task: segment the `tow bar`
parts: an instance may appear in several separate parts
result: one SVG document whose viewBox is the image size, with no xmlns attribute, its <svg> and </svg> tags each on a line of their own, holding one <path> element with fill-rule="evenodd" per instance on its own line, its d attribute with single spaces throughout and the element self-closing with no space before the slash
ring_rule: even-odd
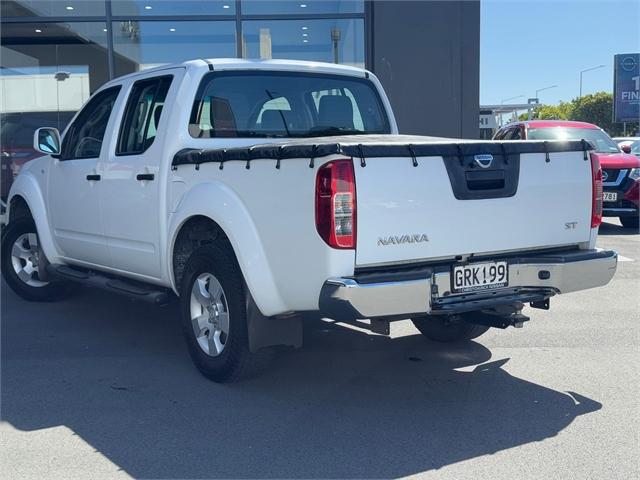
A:
<svg viewBox="0 0 640 480">
<path fill-rule="evenodd" d="M 530 317 L 522 314 L 523 304 L 519 302 L 517 304 L 501 306 L 491 310 L 487 310 L 473 313 L 473 315 L 462 315 L 463 319 L 467 322 L 491 327 L 504 329 L 510 326 L 517 328 L 522 328 L 525 322 L 529 321 Z"/>
</svg>

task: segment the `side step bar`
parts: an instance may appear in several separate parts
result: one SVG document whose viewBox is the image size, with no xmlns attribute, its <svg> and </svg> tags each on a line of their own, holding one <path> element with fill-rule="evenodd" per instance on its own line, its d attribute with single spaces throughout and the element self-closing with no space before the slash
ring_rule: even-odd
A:
<svg viewBox="0 0 640 480">
<path fill-rule="evenodd" d="M 136 300 L 142 300 L 157 305 L 165 305 L 169 303 L 173 294 L 167 289 L 130 280 L 117 278 L 93 271 L 73 267 L 65 265 L 56 265 L 48 264 L 46 268 L 47 274 L 52 277 L 75 282 L 120 294 Z"/>
</svg>

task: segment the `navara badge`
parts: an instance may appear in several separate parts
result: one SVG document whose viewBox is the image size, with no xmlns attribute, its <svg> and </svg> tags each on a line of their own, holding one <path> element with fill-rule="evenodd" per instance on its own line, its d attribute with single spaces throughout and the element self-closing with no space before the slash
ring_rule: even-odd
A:
<svg viewBox="0 0 640 480">
<path fill-rule="evenodd" d="M 378 246 L 397 245 L 405 244 L 410 243 L 420 243 L 429 241 L 427 234 L 406 234 L 404 235 L 392 235 L 385 237 L 379 237 L 377 242 Z"/>
</svg>

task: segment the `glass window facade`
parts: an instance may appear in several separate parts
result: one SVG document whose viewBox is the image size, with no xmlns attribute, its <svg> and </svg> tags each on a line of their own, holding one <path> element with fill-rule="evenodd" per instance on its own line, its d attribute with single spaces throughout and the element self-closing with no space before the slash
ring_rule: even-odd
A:
<svg viewBox="0 0 640 480">
<path fill-rule="evenodd" d="M 243 14 L 255 15 L 276 14 L 294 14 L 298 15 L 321 14 L 343 14 L 362 13 L 364 10 L 364 0 L 311 0 L 307 1 L 303 0 L 281 0 L 277 1 L 253 0 L 244 0 L 242 3 L 242 10 Z"/>
<path fill-rule="evenodd" d="M 279 58 L 333 62 L 359 66 L 365 66 L 365 16 L 364 0 L 308 0 L 302 1 L 228 0 L 1 0 L 0 15 L 2 20 L 0 56 L 0 116 L 2 131 L 0 145 L 2 162 L 2 198 L 6 197 L 13 176 L 23 163 L 38 155 L 32 148 L 33 131 L 40 126 L 53 126 L 62 130 L 91 94 L 109 79 L 155 66 L 196 58 L 241 57 L 254 59 Z"/>
<path fill-rule="evenodd" d="M 90 23 L 79 22 L 66 24 L 53 23 L 41 24 L 23 23 L 3 25 L 2 31 L 0 93 L 0 113 L 70 111 L 76 111 L 87 99 L 92 92 L 109 79 L 106 25 L 100 22 Z"/>
<path fill-rule="evenodd" d="M 365 52 L 364 47 L 364 21 L 360 19 L 309 19 L 307 20 L 260 20 L 244 21 L 242 25 L 243 43 L 243 54 L 244 58 L 310 60 L 346 64 L 360 67 L 364 67 Z"/>
<path fill-rule="evenodd" d="M 104 1 L 88 0 L 3 0 L 0 4 L 0 13 L 3 20 L 9 17 L 66 17 L 70 18 L 83 16 L 104 16 L 106 12 Z"/>
<path fill-rule="evenodd" d="M 111 7 L 112 14 L 118 16 L 155 16 L 162 15 L 173 16 L 196 15 L 235 15 L 235 0 L 111 0 Z"/>
<path fill-rule="evenodd" d="M 175 63 L 196 58 L 236 57 L 236 38 L 235 22 L 227 21 L 213 21 L 209 22 L 197 21 L 124 21 L 112 23 L 115 77 L 168 63 Z"/>
</svg>

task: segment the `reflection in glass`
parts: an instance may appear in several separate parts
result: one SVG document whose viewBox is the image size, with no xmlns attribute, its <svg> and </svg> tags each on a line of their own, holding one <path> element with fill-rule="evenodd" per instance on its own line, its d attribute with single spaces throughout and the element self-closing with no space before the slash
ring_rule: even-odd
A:
<svg viewBox="0 0 640 480">
<path fill-rule="evenodd" d="M 133 16 L 156 15 L 229 15 L 235 14 L 235 0 L 112 0 L 112 15 Z"/>
<path fill-rule="evenodd" d="M 168 63 L 175 63 L 199 58 L 236 57 L 235 23 L 231 21 L 216 21 L 208 22 L 196 21 L 190 22 L 168 21 L 127 21 L 113 23 L 113 30 L 115 65 L 115 74 L 118 76 Z"/>
<path fill-rule="evenodd" d="M 242 0 L 242 14 L 249 14 L 333 14 L 362 13 L 364 10 L 364 0 L 281 0 L 277 1 L 259 0 Z"/>
<path fill-rule="evenodd" d="M 329 19 L 325 20 L 259 20 L 243 22 L 243 57 L 248 58 L 282 58 L 298 60 L 307 60 L 346 64 L 360 67 L 364 67 L 364 23 L 362 19 Z"/>
<path fill-rule="evenodd" d="M 93 0 L 2 0 L 0 14 L 3 18 L 10 17 L 21 17 L 52 16 L 68 17 L 87 16 L 105 16 L 105 1 Z"/>
<path fill-rule="evenodd" d="M 53 154 L 58 154 L 60 151 L 60 140 L 59 133 L 57 129 L 53 127 L 41 127 L 36 132 L 38 140 L 38 148 L 42 153 Z"/>
<path fill-rule="evenodd" d="M 41 127 L 55 127 L 62 131 L 73 115 L 95 90 L 108 80 L 108 62 L 106 24 L 97 22 L 93 23 L 79 22 L 75 23 L 3 23 L 0 56 L 0 146 L 2 158 L 2 178 L 1 197 L 5 197 L 14 177 L 25 162 L 42 155 L 33 149 L 34 132 Z"/>
</svg>

